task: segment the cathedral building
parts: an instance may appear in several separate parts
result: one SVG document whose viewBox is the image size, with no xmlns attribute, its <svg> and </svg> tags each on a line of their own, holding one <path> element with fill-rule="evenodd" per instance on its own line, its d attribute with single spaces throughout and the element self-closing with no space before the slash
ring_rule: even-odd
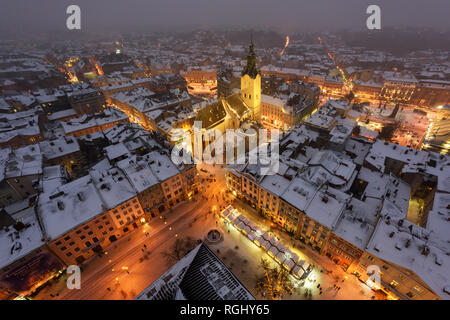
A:
<svg viewBox="0 0 450 320">
<path fill-rule="evenodd" d="M 254 45 L 252 42 L 249 47 L 249 53 L 247 57 L 247 64 L 242 72 L 241 81 L 241 90 L 225 97 L 219 97 L 217 101 L 214 101 L 198 111 L 195 121 L 202 121 L 204 131 L 216 129 L 223 133 L 228 129 L 238 129 L 244 121 L 252 120 L 258 122 L 260 121 L 261 95 L 261 76 L 259 71 L 256 66 L 256 56 L 254 50 Z"/>
</svg>

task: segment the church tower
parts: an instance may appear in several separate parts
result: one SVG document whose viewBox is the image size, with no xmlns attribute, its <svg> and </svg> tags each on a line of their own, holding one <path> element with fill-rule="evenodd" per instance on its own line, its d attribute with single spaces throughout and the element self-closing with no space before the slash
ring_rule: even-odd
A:
<svg viewBox="0 0 450 320">
<path fill-rule="evenodd" d="M 261 76 L 259 72 L 256 67 L 256 56 L 254 50 L 254 45 L 252 40 L 249 49 L 249 53 L 247 57 L 247 64 L 244 69 L 242 73 L 241 80 L 241 97 L 245 104 L 252 110 L 252 119 L 259 121 L 260 119 L 261 92 Z"/>
</svg>

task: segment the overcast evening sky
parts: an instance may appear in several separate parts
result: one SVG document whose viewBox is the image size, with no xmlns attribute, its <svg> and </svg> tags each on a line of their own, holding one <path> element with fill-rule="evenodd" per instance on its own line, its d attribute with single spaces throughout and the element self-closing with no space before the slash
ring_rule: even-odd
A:
<svg viewBox="0 0 450 320">
<path fill-rule="evenodd" d="M 450 30 L 450 0 L 444 0 L 122 0 L 0 0 L 0 26 L 3 30 L 42 31 L 65 29 L 66 12 L 67 5 L 76 4 L 81 7 L 82 19 L 82 29 L 89 32 L 102 31 L 129 31 L 135 28 L 143 29 L 148 27 L 150 32 L 154 26 L 183 30 L 182 26 L 201 26 L 205 27 L 220 25 L 239 27 L 269 28 L 273 27 L 280 31 L 309 31 L 317 29 L 365 29 L 367 16 L 366 9 L 370 4 L 377 4 L 381 7 L 382 17 L 382 27 L 393 26 L 426 27 Z"/>
</svg>

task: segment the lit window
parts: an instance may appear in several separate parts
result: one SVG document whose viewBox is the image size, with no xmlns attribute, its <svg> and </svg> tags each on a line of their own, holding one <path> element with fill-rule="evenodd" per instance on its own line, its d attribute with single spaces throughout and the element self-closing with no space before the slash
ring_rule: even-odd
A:
<svg viewBox="0 0 450 320">
<path fill-rule="evenodd" d="M 397 287 L 399 283 L 396 281 L 394 280 L 390 282 L 390 286 L 394 288 L 396 288 Z"/>
</svg>

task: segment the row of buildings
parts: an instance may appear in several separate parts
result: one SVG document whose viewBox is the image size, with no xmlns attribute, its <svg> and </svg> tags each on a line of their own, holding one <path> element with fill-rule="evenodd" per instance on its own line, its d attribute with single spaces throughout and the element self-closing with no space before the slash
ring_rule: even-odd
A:
<svg viewBox="0 0 450 320">
<path fill-rule="evenodd" d="M 353 91 L 357 98 L 362 101 L 378 100 L 389 101 L 393 101 L 435 107 L 446 104 L 450 99 L 450 82 L 445 80 L 425 79 L 416 79 L 411 73 L 402 72 L 358 71 L 355 70 L 348 76 L 353 78 Z M 307 70 L 279 67 L 269 66 L 261 67 L 261 72 L 264 77 L 274 77 L 282 79 L 288 82 L 302 81 L 318 85 L 323 93 L 329 95 L 337 97 L 342 97 L 344 84 L 340 77 L 333 77 L 326 74 L 315 74 Z"/>
<path fill-rule="evenodd" d="M 233 194 L 247 202 L 281 229 L 330 258 L 348 272 L 354 274 L 376 290 L 380 290 L 388 296 L 404 299 L 450 299 L 450 285 L 448 241 L 449 213 L 448 207 L 450 203 L 448 183 L 450 172 L 448 157 L 431 152 L 421 151 L 378 140 L 370 140 L 354 133 L 351 124 L 353 120 L 342 116 L 342 110 L 350 109 L 345 102 L 332 101 L 332 105 L 343 105 L 334 113 L 327 112 L 330 125 L 319 125 L 324 120 L 308 118 L 305 123 L 284 134 L 280 142 L 280 159 L 278 171 L 271 175 L 263 175 L 261 170 L 266 165 L 245 163 L 229 165 L 226 169 L 227 186 Z M 381 278 L 380 287 L 373 283 L 367 271 L 372 264 L 379 267 Z M 317 117 L 316 113 L 309 118 Z"/>
<path fill-rule="evenodd" d="M 95 133 L 82 136 L 67 136 L 15 149 L 2 149 L 1 171 L 2 199 L 3 208 L 1 217 L 0 246 L 3 253 L 0 265 L 0 291 L 2 298 L 10 298 L 19 295 L 29 294 L 68 265 L 81 263 L 104 249 L 110 244 L 170 208 L 190 198 L 198 192 L 198 175 L 195 165 L 174 164 L 171 160 L 170 153 L 172 146 L 160 132 L 149 132 L 134 124 L 123 122 Z M 66 164 L 79 165 L 83 170 L 68 172 Z"/>
</svg>

